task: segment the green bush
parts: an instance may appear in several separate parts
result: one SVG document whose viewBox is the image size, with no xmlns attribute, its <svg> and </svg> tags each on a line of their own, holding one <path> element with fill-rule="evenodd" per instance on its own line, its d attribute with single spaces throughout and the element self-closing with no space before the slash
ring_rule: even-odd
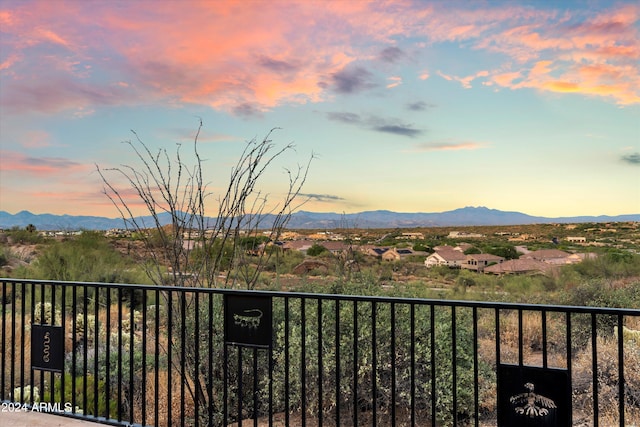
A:
<svg viewBox="0 0 640 427">
<path fill-rule="evenodd" d="M 328 251 L 324 246 L 317 244 L 313 244 L 307 251 L 307 255 L 310 256 L 317 256 L 323 253 Z"/>
<path fill-rule="evenodd" d="M 64 398 L 61 399 L 62 380 L 57 375 L 54 381 L 53 396 L 49 387 L 44 393 L 41 401 L 46 402 L 59 402 L 63 405 L 68 405 L 75 401 L 76 406 L 72 410 L 73 412 L 100 417 L 105 416 L 107 411 L 106 396 L 106 381 L 98 380 L 98 392 L 97 397 L 94 393 L 95 387 L 95 377 L 92 375 L 86 375 L 86 392 L 87 405 L 83 408 L 84 378 L 75 378 L 75 389 L 73 386 L 73 376 L 68 373 L 64 373 Z M 111 419 L 117 416 L 118 403 L 116 399 L 110 398 L 109 405 L 109 412 Z M 59 409 L 65 410 L 64 406 Z M 97 404 L 97 414 L 96 411 L 96 402 Z"/>
<path fill-rule="evenodd" d="M 473 358 L 474 352 L 470 310 L 457 309 L 454 325 L 450 308 L 436 307 L 432 321 L 429 306 L 418 306 L 415 311 L 415 336 L 411 336 L 411 328 L 409 307 L 405 305 L 378 304 L 374 309 L 370 303 L 323 301 L 307 301 L 303 306 L 297 301 L 289 307 L 289 335 L 285 336 L 284 322 L 276 322 L 274 389 L 275 406 L 281 410 L 300 411 L 304 406 L 311 417 L 323 412 L 326 417 L 334 417 L 338 406 L 346 418 L 353 411 L 371 411 L 375 402 L 378 412 L 388 414 L 394 403 L 399 410 L 411 407 L 411 364 L 412 342 L 415 359 L 415 398 L 422 417 L 428 418 L 432 402 L 431 386 L 435 380 L 437 419 L 440 425 L 453 425 L 453 355 L 452 330 L 456 329 L 457 405 L 456 411 L 458 420 L 464 420 L 473 413 Z M 285 359 L 289 367 L 289 408 L 284 408 L 285 394 L 283 383 Z M 435 327 L 436 340 L 432 343 L 427 331 Z M 484 375 L 490 375 L 491 369 L 484 365 L 479 368 Z M 356 394 L 353 389 L 354 378 L 359 386 Z M 339 327 L 335 326 L 338 306 Z M 433 343 L 435 355 L 430 354 Z M 302 383 L 308 385 L 303 393 Z M 354 331 L 354 318 L 358 323 Z M 376 362 L 375 369 L 372 362 L 375 356 Z M 390 322 L 393 314 L 396 323 Z M 432 367 L 437 375 L 432 377 Z M 355 343 L 358 351 L 354 354 Z"/>
<path fill-rule="evenodd" d="M 52 242 L 43 247 L 40 255 L 30 266 L 16 270 L 15 275 L 20 277 L 51 280 L 97 282 L 111 283 L 118 282 L 122 283 L 135 282 L 141 278 L 133 267 L 132 261 L 125 258 L 110 245 L 108 239 L 96 232 L 88 232 L 84 231 L 81 235 L 62 242 Z"/>
</svg>

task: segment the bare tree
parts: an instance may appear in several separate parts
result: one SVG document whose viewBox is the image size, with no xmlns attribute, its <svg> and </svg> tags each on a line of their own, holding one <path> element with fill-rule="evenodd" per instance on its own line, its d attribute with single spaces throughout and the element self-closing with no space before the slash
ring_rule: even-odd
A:
<svg viewBox="0 0 640 427">
<path fill-rule="evenodd" d="M 204 162 L 198 150 L 198 140 L 203 125 L 201 119 L 193 143 L 193 164 L 189 165 L 183 158 L 179 143 L 173 159 L 165 148 L 153 153 L 134 130 L 134 141 L 124 141 L 132 150 L 139 163 L 138 167 L 128 164 L 105 169 L 95 165 L 104 185 L 104 193 L 118 210 L 128 229 L 132 230 L 144 243 L 145 250 L 152 261 L 143 264 L 147 274 L 154 284 L 211 287 L 238 287 L 254 288 L 265 265 L 274 252 L 244 245 L 249 237 L 266 236 L 265 240 L 272 243 L 277 241 L 294 211 L 305 202 L 297 199 L 306 179 L 313 156 L 303 165 L 298 165 L 295 170 L 287 170 L 288 188 L 281 200 L 274 205 L 257 187 L 259 180 L 276 159 L 296 147 L 291 143 L 278 150 L 270 138 L 276 127 L 261 140 L 253 139 L 247 143 L 236 164 L 232 169 L 226 190 L 217 196 L 209 192 L 203 177 Z M 127 182 L 137 201 L 143 203 L 149 215 L 145 217 L 134 214 L 133 203 L 126 198 L 127 192 L 116 188 L 115 180 L 108 179 L 107 173 L 114 173 Z M 214 195 L 217 207 L 213 216 L 206 216 L 206 209 Z"/>
<path fill-rule="evenodd" d="M 138 165 L 127 164 L 110 168 L 96 167 L 104 186 L 103 191 L 117 209 L 127 228 L 142 240 L 149 261 L 143 263 L 146 273 L 154 284 L 165 285 L 232 288 L 237 287 L 254 288 L 265 266 L 276 251 L 266 249 L 266 243 L 276 243 L 293 212 L 305 202 L 297 201 L 314 156 L 293 171 L 285 169 L 289 185 L 281 200 L 274 204 L 258 188 L 260 179 L 277 158 L 296 148 L 291 143 L 278 150 L 270 138 L 276 128 L 272 129 L 262 140 L 253 139 L 247 143 L 230 174 L 229 181 L 220 194 L 210 192 L 204 180 L 204 162 L 198 149 L 198 141 L 203 125 L 201 119 L 193 141 L 192 156 L 184 156 L 179 143 L 173 157 L 164 149 L 153 152 L 134 130 L 135 140 L 125 142 L 135 155 Z M 212 408 L 213 413 L 203 409 L 200 415 L 204 420 L 221 415 L 222 366 L 209 373 L 209 367 L 202 363 L 206 356 L 222 358 L 222 345 L 218 342 L 210 349 L 206 344 L 207 340 L 197 334 L 204 333 L 193 325 L 196 318 L 204 324 L 222 310 L 208 310 L 191 294 L 162 292 L 163 305 L 169 310 L 172 330 L 181 332 L 182 338 L 164 341 L 160 346 L 162 352 L 171 355 L 173 370 L 187 376 L 183 381 L 191 398 L 203 408 Z M 134 207 L 137 201 L 143 203 L 149 216 L 137 216 Z M 119 189 L 116 183 L 124 178 L 126 189 Z M 215 206 L 212 217 L 206 214 L 209 206 Z M 206 331 L 217 336 L 222 336 L 222 331 Z M 192 356 L 199 353 L 203 357 L 198 361 Z M 215 328 L 220 327 L 220 322 L 214 322 Z M 134 196 L 133 201 L 128 196 L 132 191 Z M 210 376 L 215 383 L 207 383 Z"/>
</svg>

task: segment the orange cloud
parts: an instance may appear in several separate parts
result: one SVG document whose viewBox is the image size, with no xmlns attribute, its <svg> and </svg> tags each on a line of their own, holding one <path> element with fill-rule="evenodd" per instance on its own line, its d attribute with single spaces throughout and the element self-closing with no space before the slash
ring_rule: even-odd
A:
<svg viewBox="0 0 640 427">
<path fill-rule="evenodd" d="M 637 25 L 640 7 L 633 5 L 610 9 L 577 23 L 570 11 L 525 7 L 510 3 L 506 6 L 445 7 L 436 3 L 387 3 L 371 1 L 321 3 L 310 1 L 271 2 L 267 7 L 258 3 L 233 1 L 189 2 L 187 6 L 173 2 L 156 2 L 151 10 L 146 2 L 129 2 L 117 8 L 106 2 L 54 2 L 16 3 L 0 12 L 0 21 L 3 25 L 3 74 L 14 76 L 1 98 L 6 111 L 34 111 L 52 112 L 72 109 L 80 116 L 93 113 L 96 105 L 144 103 L 195 103 L 229 111 L 262 112 L 279 105 L 326 101 L 331 95 L 330 77 L 355 61 L 372 61 L 372 43 L 396 43 L 399 36 L 414 39 L 416 52 L 442 42 L 457 42 L 461 49 L 485 50 L 505 58 L 488 73 L 486 63 L 460 77 L 445 68 L 437 74 L 470 88 L 475 78 L 484 77 L 483 83 L 514 89 L 533 88 L 543 91 L 557 91 L 554 81 L 576 81 L 576 93 L 607 97 L 620 104 L 634 103 L 638 95 L 639 49 Z M 615 67 L 627 66 L 630 73 L 618 74 L 614 81 L 583 82 L 579 67 L 602 63 Z M 41 55 L 50 48 L 55 54 Z M 604 85 L 612 90 L 595 90 Z M 419 78 L 429 77 L 425 71 Z"/>
</svg>

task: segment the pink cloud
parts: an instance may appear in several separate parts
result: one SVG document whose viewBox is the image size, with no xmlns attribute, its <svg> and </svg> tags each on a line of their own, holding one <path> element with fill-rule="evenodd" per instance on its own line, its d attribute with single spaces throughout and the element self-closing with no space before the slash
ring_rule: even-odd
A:
<svg viewBox="0 0 640 427">
<path fill-rule="evenodd" d="M 21 142 L 22 146 L 29 149 L 46 147 L 51 145 L 51 137 L 47 132 L 41 131 L 27 131 L 24 138 Z"/>
<path fill-rule="evenodd" d="M 81 116 L 95 111 L 95 106 L 142 103 L 196 103 L 224 110 L 262 112 L 283 104 L 319 102 L 332 97 L 327 80 L 355 60 L 365 61 L 373 59 L 372 44 L 409 36 L 417 40 L 416 50 L 444 42 L 455 42 L 467 49 L 490 51 L 504 59 L 488 73 L 484 64 L 460 77 L 457 72 L 443 69 L 438 74 L 470 88 L 475 79 L 483 77 L 483 84 L 520 89 L 527 88 L 555 92 L 554 82 L 581 78 L 580 66 L 603 63 L 632 73 L 618 74 L 615 81 L 577 82 L 576 93 L 606 97 L 620 104 L 635 103 L 638 93 L 639 56 L 637 25 L 640 7 L 631 5 L 590 15 L 584 10 L 577 19 L 569 13 L 508 3 L 508 7 L 476 4 L 463 8 L 421 3 L 386 3 L 371 1 L 315 3 L 306 1 L 269 4 L 268 8 L 234 1 L 190 2 L 187 8 L 174 2 L 157 2 L 151 10 L 146 2 L 129 2 L 116 7 L 104 2 L 54 2 L 16 3 L 0 12 L 0 21 L 3 25 L 3 57 L 0 69 L 10 80 L 2 94 L 2 106 L 9 112 L 39 111 L 47 113 L 70 110 Z M 595 90 L 604 85 L 611 90 Z M 419 78 L 429 77 L 425 71 Z"/>
<path fill-rule="evenodd" d="M 387 79 L 390 83 L 389 82 L 386 86 L 386 88 L 390 89 L 391 88 L 396 87 L 402 84 L 402 78 L 398 76 L 391 76 L 393 77 L 388 77 Z"/>
<path fill-rule="evenodd" d="M 473 150 L 484 148 L 487 144 L 471 141 L 463 141 L 443 140 L 441 141 L 436 141 L 427 143 L 417 144 L 413 151 L 423 152 L 424 151 L 450 151 Z"/>
<path fill-rule="evenodd" d="M 57 157 L 34 157 L 25 155 L 21 153 L 9 151 L 2 151 L 0 157 L 2 160 L 2 172 L 8 172 L 25 173 L 30 175 L 45 176 L 66 175 L 76 172 L 89 172 L 92 168 L 88 166 L 68 159 Z"/>
</svg>

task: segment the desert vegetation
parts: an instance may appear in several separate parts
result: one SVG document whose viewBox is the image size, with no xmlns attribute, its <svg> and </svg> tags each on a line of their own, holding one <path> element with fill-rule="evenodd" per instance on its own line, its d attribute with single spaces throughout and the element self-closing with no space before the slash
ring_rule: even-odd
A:
<svg viewBox="0 0 640 427">
<path fill-rule="evenodd" d="M 74 330 L 65 345 L 67 374 L 53 377 L 53 389 L 40 387 L 38 375 L 30 381 L 28 326 L 31 322 L 32 288 L 28 285 L 2 285 L 5 334 L 19 344 L 6 353 L 7 360 L 25 360 L 24 366 L 4 364 L 5 377 L 24 375 L 24 387 L 43 400 L 62 394 L 85 414 L 126 418 L 131 410 L 135 419 L 164 425 L 183 416 L 190 424 L 196 416 L 223 425 L 223 381 L 233 384 L 227 397 L 229 408 L 239 408 L 238 389 L 243 390 L 240 418 L 262 417 L 270 409 L 261 403 L 254 405 L 254 387 L 260 403 L 268 399 L 268 359 L 263 351 L 230 349 L 227 366 L 203 363 L 208 360 L 223 360 L 222 296 L 144 291 L 144 283 L 150 283 L 139 263 L 144 252 L 134 239 L 109 239 L 98 233 L 86 233 L 60 241 L 53 239 L 37 243 L 30 258 L 10 271 L 14 277 L 110 283 L 125 282 L 141 284 L 140 293 L 82 286 L 73 299 L 69 290 L 56 306 L 39 306 L 32 312 Z M 331 425 L 337 416 L 347 424 L 355 418 L 366 424 L 375 415 L 382 424 L 394 417 L 407 419 L 412 403 L 416 420 L 429 421 L 435 404 L 439 425 L 463 424 L 474 412 L 474 365 L 478 372 L 478 402 L 483 424 L 495 423 L 496 338 L 494 310 L 477 310 L 477 348 L 473 342 L 474 323 L 472 309 L 441 306 L 415 306 L 379 304 L 275 298 L 274 303 L 274 326 L 272 410 L 298 420 L 304 415 L 310 426 L 322 416 L 324 425 Z M 329 294 L 517 302 L 632 308 L 640 307 L 639 256 L 610 250 L 582 263 L 564 266 L 550 275 L 512 276 L 498 277 L 442 267 L 426 270 L 419 260 L 374 261 L 353 253 L 358 270 L 344 269 L 345 259 L 320 250 L 313 257 L 327 265 L 325 270 L 296 276 L 291 272 L 306 256 L 298 252 L 284 252 L 274 245 L 271 260 L 265 264 L 254 289 Z M 569 353 L 574 374 L 572 385 L 575 424 L 589 424 L 593 406 L 591 318 L 574 314 L 569 352 L 564 314 L 547 313 L 547 364 L 565 369 Z M 524 311 L 520 327 L 517 311 L 500 312 L 501 363 L 517 363 L 520 351 L 526 365 L 541 366 L 543 357 L 541 313 Z M 618 363 L 615 317 L 597 316 L 596 335 L 600 421 L 608 425 L 617 423 Z M 640 420 L 640 380 L 635 369 L 625 368 L 627 422 Z M 624 367 L 640 364 L 640 348 L 635 341 L 624 341 Z M 452 412 L 451 353 L 454 323 L 456 327 L 456 413 Z M 2 249 L 10 264 L 15 265 L 13 245 L 9 231 Z M 629 316 L 623 324 L 630 329 L 640 329 L 640 320 Z M 10 321 L 12 315 L 24 317 L 25 329 Z M 234 263 L 228 262 L 224 274 L 233 275 Z M 51 301 L 50 288 L 45 288 L 45 301 Z M 254 241 L 245 243 L 248 250 L 255 247 Z M 518 341 L 522 329 L 522 351 Z"/>
<path fill-rule="evenodd" d="M 458 243 L 447 229 L 421 229 L 422 238 L 406 241 L 399 230 L 335 230 L 344 236 L 346 249 L 336 253 L 316 243 L 304 253 L 281 246 L 288 217 L 298 206 L 309 163 L 287 172 L 288 181 L 281 203 L 270 204 L 257 188 L 262 173 L 293 146 L 276 149 L 269 137 L 248 142 L 221 193 L 215 196 L 218 207 L 214 223 L 205 222 L 205 203 L 212 195 L 202 177 L 202 163 L 198 151 L 198 129 L 190 157 L 181 152 L 153 151 L 137 136 L 128 145 L 139 164 L 97 169 L 103 178 L 104 190 L 130 228 L 127 235 L 112 237 L 87 231 L 61 237 L 43 237 L 33 226 L 0 233 L 0 264 L 4 276 L 26 281 L 2 281 L 3 377 L 14 381 L 1 391 L 4 398 L 29 401 L 61 399 L 83 414 L 163 425 L 200 422 L 221 425 L 244 418 L 260 418 L 270 411 L 315 425 L 370 423 L 373 416 L 384 426 L 394 419 L 436 422 L 442 426 L 466 424 L 477 410 L 484 425 L 496 424 L 496 373 L 499 362 L 574 367 L 571 386 L 575 423 L 589 423 L 597 389 L 600 421 L 618 423 L 619 366 L 620 326 L 640 330 L 638 317 L 572 315 L 570 333 L 563 312 L 453 306 L 448 300 L 512 302 L 629 308 L 640 308 L 640 257 L 637 246 L 637 226 L 576 225 L 569 230 L 558 226 L 490 227 L 479 231 L 486 237 L 475 241 L 467 253 L 489 253 L 509 259 L 518 255 L 516 246 L 505 237 L 532 233 L 544 237 L 526 242 L 531 249 L 555 247 L 573 251 L 580 248 L 561 239 L 579 230 L 598 243 L 593 249 L 597 256 L 541 274 L 494 276 L 446 267 L 424 268 L 424 257 L 437 245 Z M 265 350 L 226 346 L 224 339 L 222 288 L 278 292 L 273 301 L 273 345 L 270 360 Z M 30 324 L 39 322 L 66 326 L 64 374 L 34 374 L 30 367 Z M 636 369 L 625 369 L 626 421 L 640 423 L 640 378 Z M 390 262 L 363 254 L 357 246 L 373 242 L 400 250 L 409 247 L 421 253 Z M 149 210 L 150 223 L 140 222 L 122 193 L 131 189 Z M 635 340 L 624 340 L 624 367 L 640 366 L 640 347 Z M 76 286 L 39 284 L 43 280 L 80 283 Z M 123 177 L 129 188 L 121 189 L 114 183 Z M 275 218 L 267 228 L 263 226 L 266 213 Z M 171 225 L 162 225 L 162 215 L 171 217 Z M 359 295 L 355 300 L 327 295 Z"/>
</svg>

